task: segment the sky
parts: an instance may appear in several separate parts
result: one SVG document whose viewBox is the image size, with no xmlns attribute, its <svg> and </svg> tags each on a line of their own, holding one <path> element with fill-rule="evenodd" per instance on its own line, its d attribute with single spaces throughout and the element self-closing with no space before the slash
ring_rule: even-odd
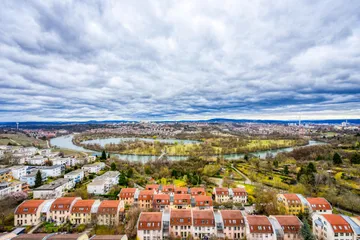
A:
<svg viewBox="0 0 360 240">
<path fill-rule="evenodd" d="M 360 1 L 339 0 L 290 0 L 276 1 L 260 0 L 208 1 L 203 0 L 99 1 L 50 1 L 2 0 L 0 10 L 0 121 L 106 120 L 168 120 L 226 118 L 251 119 L 318 119 L 360 118 Z"/>
</svg>

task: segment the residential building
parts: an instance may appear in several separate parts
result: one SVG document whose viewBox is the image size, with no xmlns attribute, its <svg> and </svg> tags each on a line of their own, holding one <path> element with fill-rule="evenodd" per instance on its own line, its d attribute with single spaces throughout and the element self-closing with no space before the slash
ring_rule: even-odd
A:
<svg viewBox="0 0 360 240">
<path fill-rule="evenodd" d="M 188 193 L 188 188 L 186 187 L 175 187 L 174 195 L 175 194 L 188 194 L 189 192 Z"/>
<path fill-rule="evenodd" d="M 32 165 L 45 165 L 45 164 L 48 160 L 48 158 L 46 158 L 43 156 L 35 156 L 31 158 L 27 158 L 26 161 L 26 163 Z"/>
<path fill-rule="evenodd" d="M 12 180 L 14 181 L 8 182 L 4 182 L 0 183 L 0 199 L 6 197 L 6 196 L 17 192 L 21 192 L 25 190 L 24 188 L 23 190 L 23 183 L 18 181 Z"/>
<path fill-rule="evenodd" d="M 45 238 L 48 240 L 87 240 L 89 239 L 87 234 L 86 233 L 70 234 L 66 234 L 62 233 L 64 234 L 56 234 L 49 236 L 51 237 Z"/>
<path fill-rule="evenodd" d="M 68 167 L 72 167 L 80 164 L 84 161 L 81 160 L 81 161 L 74 157 L 68 157 L 62 158 L 58 157 L 56 158 L 51 158 L 50 160 L 53 164 L 54 165 L 62 165 Z"/>
<path fill-rule="evenodd" d="M 289 194 L 278 194 L 277 196 L 280 208 L 284 208 L 285 213 L 288 214 L 297 215 L 302 212 L 305 212 L 305 209 L 303 204 L 300 198 L 297 194 L 291 194 L 287 193 Z"/>
<path fill-rule="evenodd" d="M 342 216 L 350 225 L 353 231 L 354 235 L 353 239 L 356 240 L 360 240 L 360 216 L 352 217 L 347 216 L 343 215 Z"/>
<path fill-rule="evenodd" d="M 118 225 L 122 214 L 124 211 L 124 203 L 123 201 L 115 200 L 103 200 L 100 204 L 98 208 L 97 215 L 97 224 L 102 225 Z"/>
<path fill-rule="evenodd" d="M 153 209 L 161 211 L 168 208 L 170 204 L 170 195 L 166 194 L 155 194 L 153 197 Z"/>
<path fill-rule="evenodd" d="M 192 196 L 201 195 L 206 195 L 206 193 L 205 188 L 201 187 L 192 187 L 194 188 L 190 188 L 190 193 Z"/>
<path fill-rule="evenodd" d="M 161 240 L 163 239 L 162 234 L 162 213 L 160 212 L 142 212 L 140 215 L 137 226 L 137 238 L 140 240 Z"/>
<path fill-rule="evenodd" d="M 82 170 L 83 169 L 85 173 L 98 173 L 105 168 L 105 163 L 101 162 L 96 162 L 98 163 L 89 164 L 82 166 Z"/>
<path fill-rule="evenodd" d="M 309 209 L 311 213 L 330 214 L 332 214 L 332 207 L 330 203 L 324 198 L 320 198 L 307 198 L 306 199 L 308 203 Z"/>
<path fill-rule="evenodd" d="M 192 211 L 189 209 L 171 209 L 170 214 L 170 235 L 175 238 L 187 239 L 187 237 L 192 235 L 193 228 L 192 225 L 193 220 L 192 217 Z"/>
<path fill-rule="evenodd" d="M 160 186 L 159 184 L 149 184 L 147 185 L 146 185 L 145 189 L 148 190 L 156 190 L 154 191 L 159 192 Z"/>
<path fill-rule="evenodd" d="M 224 235 L 229 239 L 244 239 L 246 234 L 245 233 L 245 221 L 243 216 L 240 210 L 222 210 L 218 211 L 220 212 L 222 218 L 224 229 Z"/>
<path fill-rule="evenodd" d="M 18 166 L 14 166 L 10 168 L 11 170 L 12 175 L 14 179 L 20 180 L 23 176 L 27 175 L 27 166 L 24 166 L 20 165 Z"/>
<path fill-rule="evenodd" d="M 212 209 L 213 207 L 213 201 L 211 197 L 210 196 L 200 195 L 196 195 L 191 199 L 193 199 L 193 203 L 192 206 L 197 208 L 200 209 Z"/>
<path fill-rule="evenodd" d="M 34 170 L 30 172 L 30 173 L 26 175 L 21 177 L 20 180 L 21 181 L 27 183 L 30 187 L 35 186 L 36 177 L 37 173 L 37 171 L 40 171 L 35 169 Z M 44 183 L 47 179 L 47 174 L 45 173 L 41 173 L 42 180 Z"/>
<path fill-rule="evenodd" d="M 218 188 L 214 188 L 213 194 L 215 195 L 215 201 L 219 203 L 228 202 L 230 199 L 229 190 L 228 188 L 216 187 Z"/>
<path fill-rule="evenodd" d="M 125 201 L 123 202 L 127 205 L 133 205 L 135 196 L 135 193 L 139 192 L 137 188 L 122 188 L 119 194 L 119 199 Z"/>
<path fill-rule="evenodd" d="M 74 186 L 74 182 L 69 179 L 60 178 L 48 184 L 43 185 L 33 190 L 33 198 L 36 199 L 46 199 L 62 197 L 64 193 L 68 190 L 72 189 Z"/>
<path fill-rule="evenodd" d="M 163 185 L 162 188 L 162 192 L 165 193 L 170 194 L 174 193 L 175 189 L 175 185 L 171 184 L 167 185 Z"/>
<path fill-rule="evenodd" d="M 340 215 L 332 214 L 320 214 L 316 213 L 312 215 L 313 221 L 313 233 L 317 239 L 340 240 L 353 240 L 354 234 L 350 224 Z"/>
<path fill-rule="evenodd" d="M 102 175 L 95 178 L 91 183 L 87 185 L 87 190 L 89 193 L 98 194 L 106 194 L 113 186 L 118 184 L 119 178 L 120 173 L 117 171 L 108 171 Z"/>
<path fill-rule="evenodd" d="M 7 169 L 8 168 L 4 169 L 0 169 L 0 182 L 8 182 L 12 180 L 13 178 L 11 169 Z"/>
<path fill-rule="evenodd" d="M 208 237 L 215 236 L 216 234 L 215 221 L 214 214 L 212 210 L 192 210 L 193 222 L 193 236 L 196 238 L 203 239 L 204 237 Z"/>
<path fill-rule="evenodd" d="M 272 225 L 268 218 L 266 216 L 258 215 L 248 215 L 246 218 L 245 225 L 246 239 L 251 240 L 277 240 L 276 235 Z"/>
<path fill-rule="evenodd" d="M 45 202 L 45 200 L 26 200 L 20 204 L 15 210 L 14 215 L 14 226 L 34 226 L 40 223 L 40 222 L 45 219 L 41 219 L 41 210 Z"/>
<path fill-rule="evenodd" d="M 93 235 L 95 236 L 91 237 L 91 240 L 128 240 L 128 239 L 127 235 Z"/>
<path fill-rule="evenodd" d="M 241 203 L 246 204 L 247 202 L 247 193 L 245 189 L 246 188 L 232 188 L 231 191 L 232 201 L 235 203 Z"/>
<path fill-rule="evenodd" d="M 302 238 L 300 231 L 303 224 L 302 223 L 297 216 L 289 215 L 275 215 L 269 217 L 270 222 L 271 222 L 277 236 L 277 239 L 292 240 L 301 240 Z"/>
<path fill-rule="evenodd" d="M 66 179 L 70 179 L 75 183 L 73 184 L 80 183 L 84 178 L 84 170 L 80 169 L 79 169 L 72 171 L 64 175 L 64 178 Z"/>
<path fill-rule="evenodd" d="M 40 166 L 35 168 L 38 169 L 43 173 L 44 173 L 49 177 L 60 177 L 62 174 L 62 166 L 60 165 L 55 165 L 51 166 Z"/>
<path fill-rule="evenodd" d="M 72 208 L 76 202 L 77 201 L 81 199 L 82 198 L 74 197 L 60 197 L 55 200 L 52 204 L 50 208 L 49 215 L 49 219 L 47 220 L 53 221 L 58 224 L 65 223 L 69 218 L 71 211 Z"/>
<path fill-rule="evenodd" d="M 153 195 L 154 197 L 155 191 L 153 190 L 140 190 L 138 198 L 138 206 L 143 209 L 148 209 L 152 207 L 153 199 Z"/>
<path fill-rule="evenodd" d="M 172 207 L 178 209 L 186 209 L 191 208 L 191 195 L 189 194 L 174 194 L 173 196 L 173 200 Z"/>
<path fill-rule="evenodd" d="M 73 205 L 71 209 L 70 216 L 70 222 L 73 224 L 83 224 L 87 225 L 92 223 L 92 209 L 94 205 L 97 206 L 100 204 L 100 200 L 95 200 L 91 199 L 87 200 L 83 200 L 79 199 Z"/>
</svg>

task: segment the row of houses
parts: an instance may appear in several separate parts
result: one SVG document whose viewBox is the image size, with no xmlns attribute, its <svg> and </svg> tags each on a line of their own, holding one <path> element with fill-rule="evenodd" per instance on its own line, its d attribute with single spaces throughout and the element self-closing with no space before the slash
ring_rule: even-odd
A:
<svg viewBox="0 0 360 240">
<path fill-rule="evenodd" d="M 300 234 L 300 230 L 302 226 L 302 222 L 295 216 L 290 215 L 272 216 L 269 217 L 257 215 L 244 216 L 240 210 L 206 210 L 184 209 L 169 209 L 171 210 L 160 212 L 142 212 L 137 223 L 137 236 L 139 240 L 164 239 L 171 237 L 182 239 L 187 239 L 191 236 L 196 239 L 207 239 L 211 237 L 222 239 L 297 239 L 301 239 Z"/>
<path fill-rule="evenodd" d="M 208 239 L 212 237 L 219 239 L 234 239 L 263 240 L 267 239 L 272 240 L 298 240 L 303 239 L 300 231 L 303 225 L 296 215 L 276 215 L 267 217 L 262 215 L 250 215 L 244 216 L 240 210 L 206 210 L 184 209 L 171 209 L 163 212 L 142 212 L 137 223 L 137 236 L 139 240 L 162 239 L 167 239 L 170 237 L 189 240 L 190 236 L 196 239 Z M 326 240 L 356 240 L 360 239 L 360 217 L 351 217 L 342 215 L 330 214 L 322 214 L 316 213 L 312 215 L 313 223 L 313 233 L 317 239 Z"/>
<path fill-rule="evenodd" d="M 22 203 L 15 209 L 14 216 L 14 226 L 34 226 L 44 221 L 53 222 L 57 224 L 61 224 L 69 221 L 73 224 L 90 224 L 95 223 L 99 225 L 118 225 L 124 214 L 124 205 L 123 201 L 117 200 L 83 200 L 78 197 L 60 197 L 62 198 L 43 200 L 27 200 Z"/>
<path fill-rule="evenodd" d="M 90 237 L 85 233 L 74 234 L 58 233 L 48 233 L 26 234 L 19 234 L 19 236 L 16 232 L 12 232 L 10 233 L 1 233 L 0 236 L 0 240 L 126 240 L 128 239 L 126 235 L 95 235 Z"/>
</svg>

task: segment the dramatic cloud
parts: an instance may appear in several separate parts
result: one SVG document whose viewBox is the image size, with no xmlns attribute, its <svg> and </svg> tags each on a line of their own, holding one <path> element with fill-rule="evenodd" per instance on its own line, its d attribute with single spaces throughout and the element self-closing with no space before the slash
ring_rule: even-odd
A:
<svg viewBox="0 0 360 240">
<path fill-rule="evenodd" d="M 0 121 L 120 119 L 203 119 L 216 117 L 281 119 L 302 117 L 311 119 L 318 118 L 360 118 L 360 1 L 266 1 L 176 1 L 29 1 L 3 0 L 0 9 Z"/>
</svg>

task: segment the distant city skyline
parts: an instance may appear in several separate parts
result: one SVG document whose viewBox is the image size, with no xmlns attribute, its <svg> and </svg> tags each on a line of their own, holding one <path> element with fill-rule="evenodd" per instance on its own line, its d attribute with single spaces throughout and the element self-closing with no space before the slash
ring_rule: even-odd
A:
<svg viewBox="0 0 360 240">
<path fill-rule="evenodd" d="M 155 1 L 36 1 L 3 0 L 0 14 L 0 122 L 47 121 L 128 120 L 203 120 L 215 118 L 283 120 L 297 120 L 300 115 L 302 120 L 333 119 L 360 119 L 360 24 L 360 1 L 251 1 Z"/>
</svg>

